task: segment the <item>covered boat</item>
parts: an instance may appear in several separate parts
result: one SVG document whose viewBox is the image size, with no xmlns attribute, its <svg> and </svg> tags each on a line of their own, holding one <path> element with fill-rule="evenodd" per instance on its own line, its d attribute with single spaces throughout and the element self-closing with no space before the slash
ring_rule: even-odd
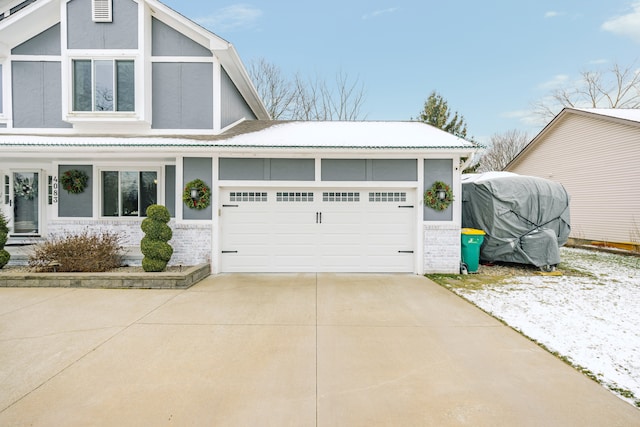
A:
<svg viewBox="0 0 640 427">
<path fill-rule="evenodd" d="M 462 175 L 462 227 L 479 229 L 485 231 L 486 235 L 480 251 L 480 260 L 487 262 L 509 262 L 533 265 L 547 271 L 555 268 L 560 262 L 559 248 L 566 243 L 570 233 L 570 197 L 563 186 L 559 183 L 538 177 L 524 176 L 506 172 L 486 172 L 488 173 Z"/>
</svg>

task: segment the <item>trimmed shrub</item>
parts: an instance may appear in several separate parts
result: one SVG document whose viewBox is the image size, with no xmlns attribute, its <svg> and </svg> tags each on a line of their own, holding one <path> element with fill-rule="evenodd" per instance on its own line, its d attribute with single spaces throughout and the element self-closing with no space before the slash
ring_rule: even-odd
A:
<svg viewBox="0 0 640 427">
<path fill-rule="evenodd" d="M 165 270 L 167 264 L 173 253 L 173 248 L 167 243 L 172 237 L 172 230 L 167 224 L 170 220 L 170 214 L 168 210 L 165 206 L 157 205 L 151 205 L 146 210 L 147 217 L 142 221 L 141 226 L 142 231 L 145 232 L 145 236 L 141 241 L 141 251 L 144 256 L 141 264 L 145 272 L 160 272 Z"/>
<path fill-rule="evenodd" d="M 9 231 L 6 218 L 0 210 L 0 270 L 10 261 L 10 256 L 9 252 L 4 249 L 6 243 L 8 238 L 8 233 Z"/>
<path fill-rule="evenodd" d="M 57 262 L 55 269 L 59 272 L 105 272 L 120 267 L 122 260 L 122 238 L 118 233 L 107 231 L 93 233 L 86 230 L 78 234 L 71 234 L 53 237 L 43 243 L 36 245 L 29 259 L 29 266 L 42 272 L 55 270 L 51 263 Z"/>
</svg>

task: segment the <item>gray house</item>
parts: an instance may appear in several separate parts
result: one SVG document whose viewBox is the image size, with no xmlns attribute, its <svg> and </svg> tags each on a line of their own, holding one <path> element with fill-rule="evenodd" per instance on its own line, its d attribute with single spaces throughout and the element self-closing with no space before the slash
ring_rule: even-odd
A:
<svg viewBox="0 0 640 427">
<path fill-rule="evenodd" d="M 211 263 L 212 272 L 350 271 L 355 272 L 458 272 L 460 257 L 460 173 L 477 148 L 474 144 L 419 122 L 272 122 L 232 45 L 155 0 L 34 0 L 3 2 L 0 20 L 0 208 L 10 220 L 10 244 L 35 242 L 48 236 L 90 228 L 121 231 L 130 246 L 137 246 L 143 235 L 139 227 L 147 206 L 155 203 L 167 206 L 172 214 L 174 256 L 169 264 Z M 455 201 L 441 211 L 423 205 L 423 193 L 439 180 L 451 187 Z M 70 185 L 70 176 L 83 178 L 82 184 Z"/>
</svg>

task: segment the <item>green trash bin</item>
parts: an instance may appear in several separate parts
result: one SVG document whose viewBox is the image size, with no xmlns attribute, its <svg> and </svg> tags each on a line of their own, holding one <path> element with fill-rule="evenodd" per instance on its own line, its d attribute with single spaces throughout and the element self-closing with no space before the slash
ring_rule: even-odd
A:
<svg viewBox="0 0 640 427">
<path fill-rule="evenodd" d="M 461 249 L 462 261 L 466 266 L 468 273 L 477 273 L 479 267 L 480 249 L 484 239 L 485 232 L 479 229 L 467 228 L 463 228 L 461 231 Z"/>
</svg>

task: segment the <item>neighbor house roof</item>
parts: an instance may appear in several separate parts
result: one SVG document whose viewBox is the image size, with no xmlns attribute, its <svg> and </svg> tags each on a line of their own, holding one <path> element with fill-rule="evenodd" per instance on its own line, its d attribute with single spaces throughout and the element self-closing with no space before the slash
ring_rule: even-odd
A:
<svg viewBox="0 0 640 427">
<path fill-rule="evenodd" d="M 81 147 L 161 147 L 278 148 L 335 148 L 380 149 L 390 148 L 401 149 L 461 149 L 474 152 L 479 147 L 475 144 L 453 135 L 438 128 L 419 122 L 355 121 L 346 122 L 328 121 L 299 122 L 291 121 L 250 120 L 245 121 L 219 135 L 167 135 L 163 136 L 115 135 L 34 135 L 0 134 L 0 149 L 12 147 L 70 146 Z"/>
<path fill-rule="evenodd" d="M 640 109 L 627 109 L 579 108 L 564 108 L 561 112 L 556 115 L 509 163 L 505 166 L 504 170 L 508 170 L 513 165 L 520 161 L 530 151 L 554 128 L 561 122 L 571 115 L 578 115 L 616 122 L 634 126 L 640 126 Z"/>
</svg>

